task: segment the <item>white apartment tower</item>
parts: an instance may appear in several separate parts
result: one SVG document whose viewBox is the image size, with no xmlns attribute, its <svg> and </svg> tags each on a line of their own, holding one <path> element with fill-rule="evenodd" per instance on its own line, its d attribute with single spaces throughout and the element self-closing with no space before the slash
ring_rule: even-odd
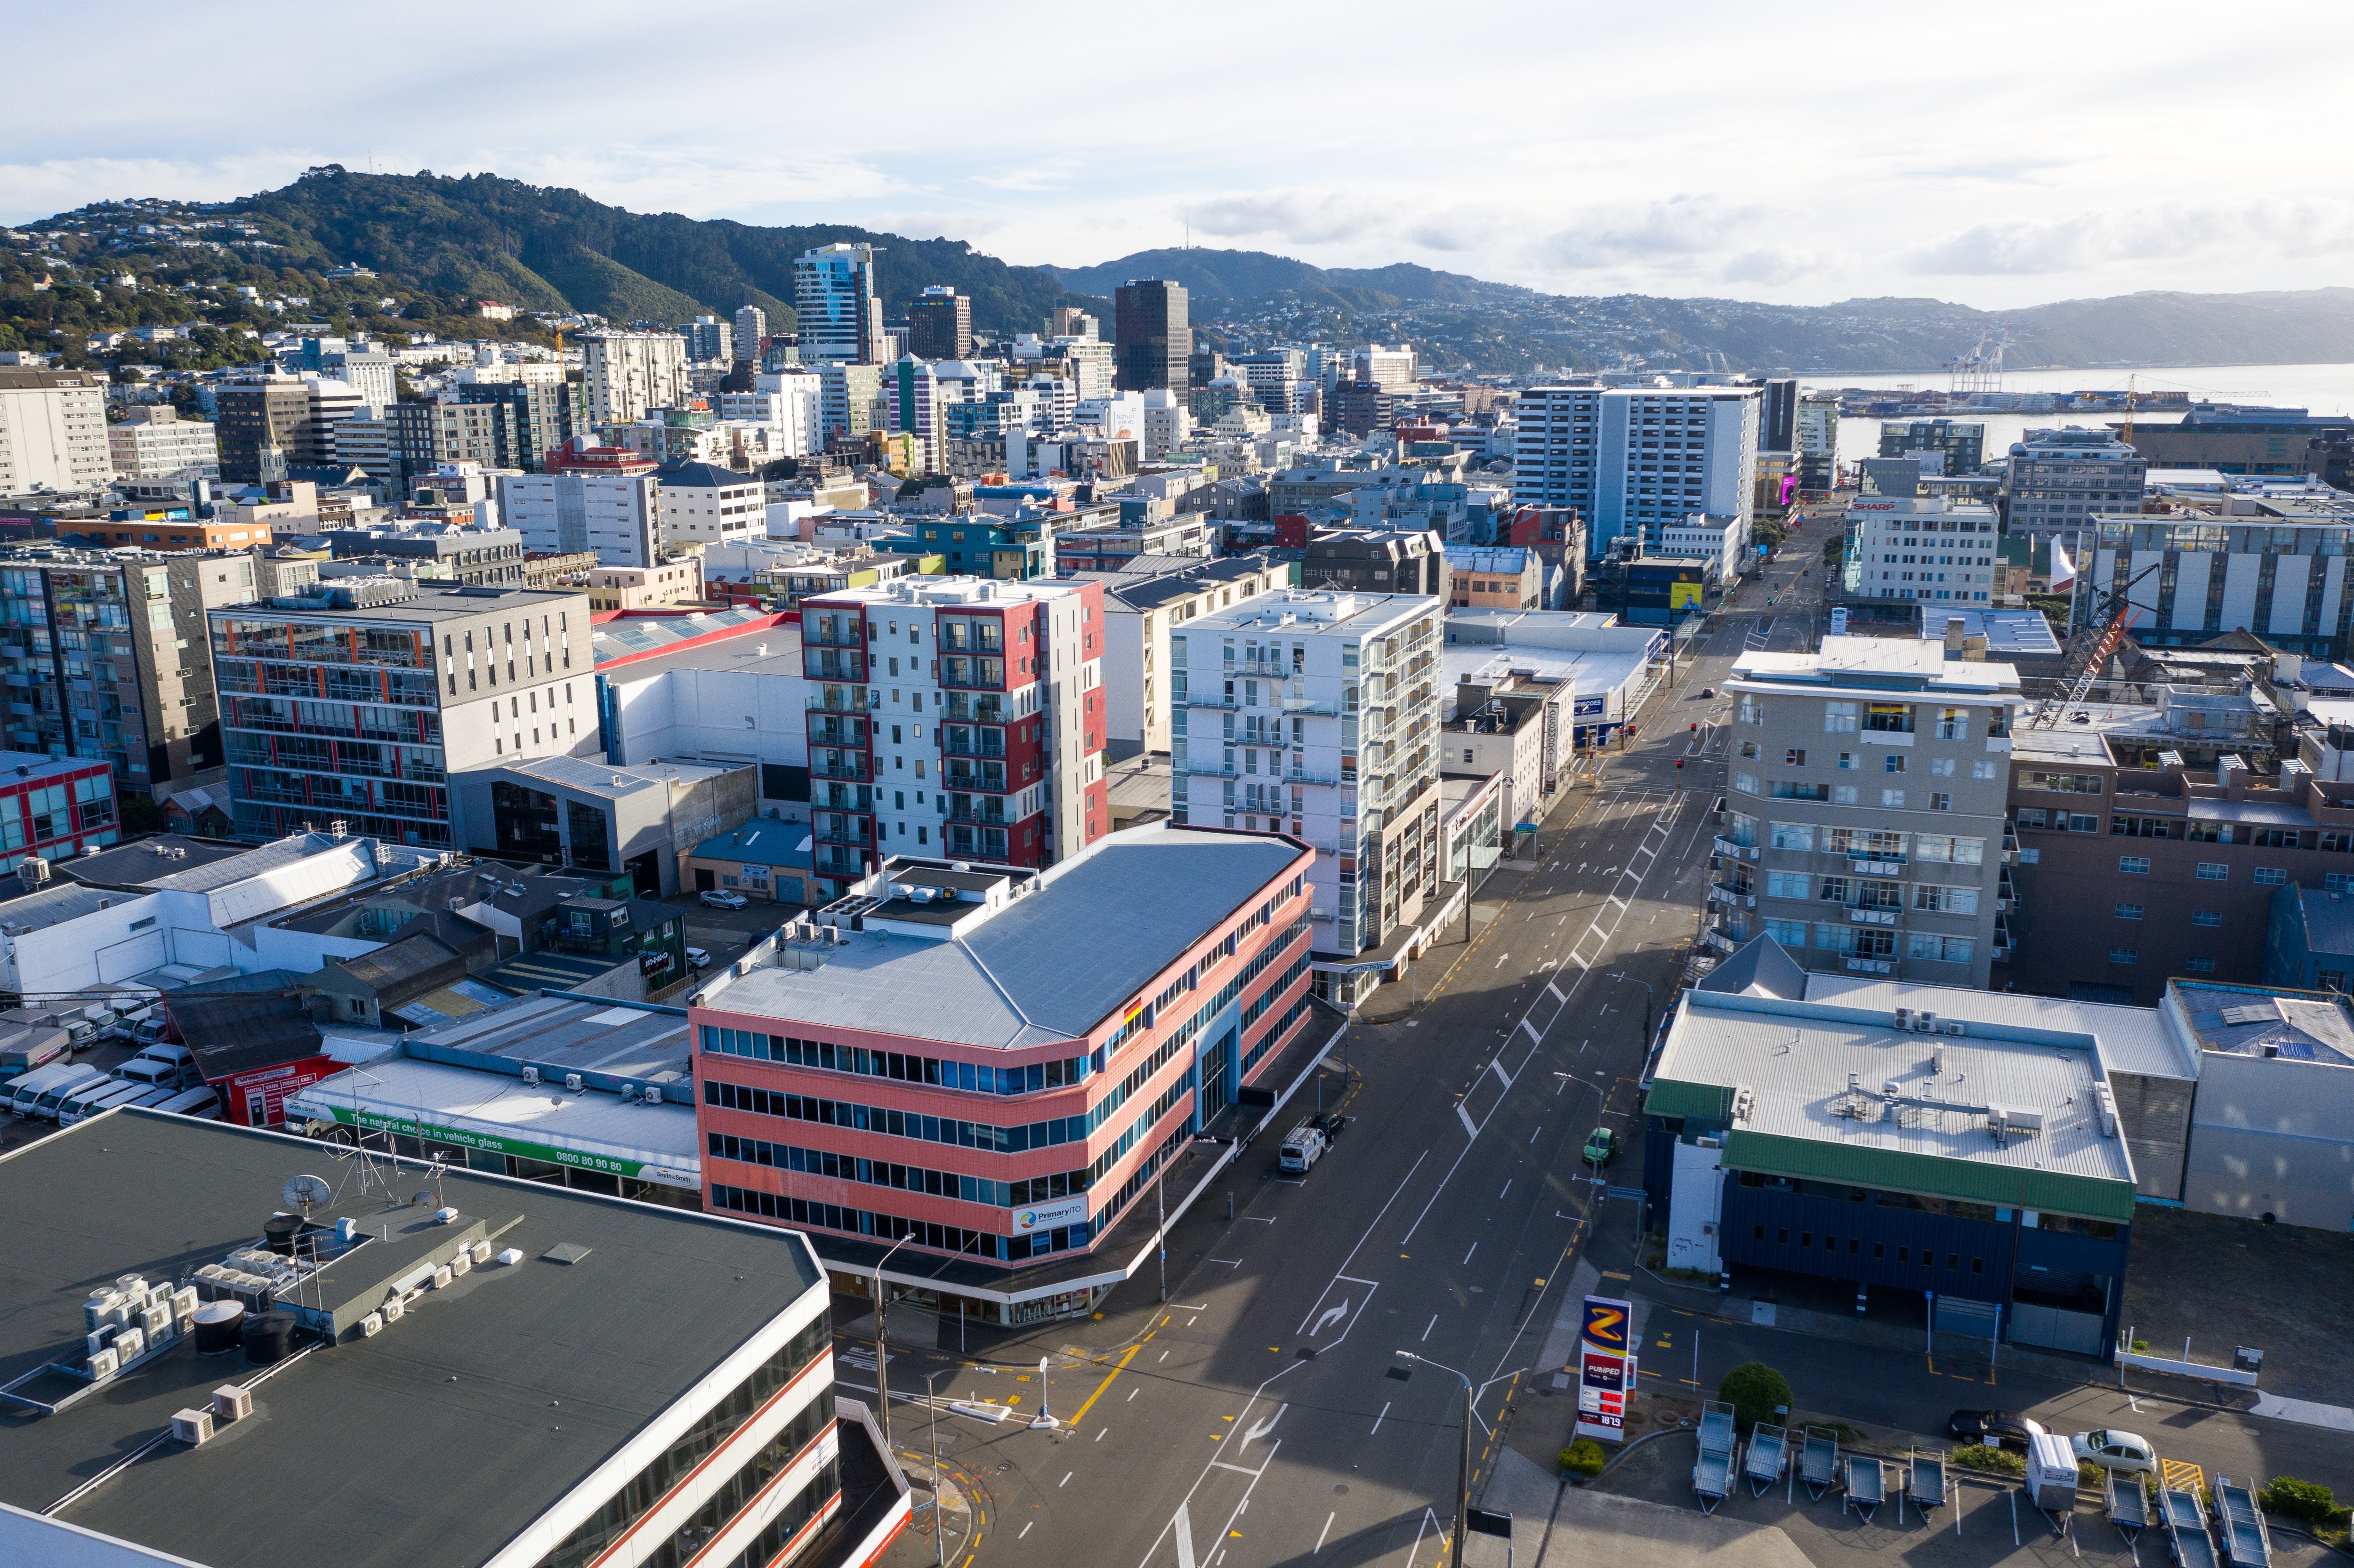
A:
<svg viewBox="0 0 2354 1568">
<path fill-rule="evenodd" d="M 1850 589 L 1861 597 L 1943 602 L 1956 608 L 1985 609 L 1992 602 L 1999 528 L 1992 506 L 1934 497 L 1865 496 L 1850 503 L 1847 516 L 1856 534 L 1856 579 Z M 1933 618 L 1925 624 L 1934 631 L 1938 624 Z"/>
<path fill-rule="evenodd" d="M 1599 558 L 1615 538 L 1701 513 L 1741 519 L 1741 546 L 1745 550 L 1754 516 L 1760 389 L 1753 387 L 1647 387 L 1613 388 L 1575 384 L 1529 389 L 1518 402 L 1513 498 L 1516 504 L 1571 506 L 1588 521 L 1588 553 Z"/>
<path fill-rule="evenodd" d="M 1346 1008 L 1371 991 L 1437 918 L 1440 884 L 1437 726 L 1444 601 L 1434 597 L 1283 589 L 1169 629 L 1172 815 L 1179 821 L 1288 832 L 1317 847 L 1314 947 L 1317 992 Z"/>
<path fill-rule="evenodd" d="M 685 339 L 675 334 L 607 331 L 584 334 L 577 341 L 582 350 L 588 424 L 597 428 L 634 422 L 650 409 L 676 406 L 689 391 Z"/>
<path fill-rule="evenodd" d="M 864 244 L 837 243 L 806 251 L 795 261 L 794 277 L 801 357 L 803 363 L 836 362 L 872 365 L 883 362 L 885 343 L 881 304 L 875 287 L 873 247 Z"/>
<path fill-rule="evenodd" d="M 1410 347 L 1404 344 L 1388 347 L 1374 342 L 1356 353 L 1354 366 L 1357 382 L 1362 386 L 1373 385 L 1392 393 L 1410 392 L 1416 381 L 1416 358 Z"/>
<path fill-rule="evenodd" d="M 650 461 L 546 473 L 503 473 L 499 478 L 499 501 L 502 521 L 521 532 L 525 551 L 567 554 L 593 551 L 601 566 L 649 568 L 658 561 L 662 488 Z"/>
<path fill-rule="evenodd" d="M 759 306 L 746 304 L 734 313 L 734 358 L 740 363 L 756 363 L 758 359 L 762 342 L 769 336 L 768 314 Z"/>
<path fill-rule="evenodd" d="M 106 377 L 102 373 L 0 366 L 0 493 L 17 493 L 38 489 L 80 491 L 102 488 L 114 477 L 105 406 Z"/>
<path fill-rule="evenodd" d="M 133 409 L 123 422 L 108 428 L 107 437 L 114 471 L 121 477 L 136 480 L 166 480 L 184 477 L 219 478 L 219 450 L 215 428 L 210 422 L 181 418 L 171 405 L 153 405 Z"/>
</svg>

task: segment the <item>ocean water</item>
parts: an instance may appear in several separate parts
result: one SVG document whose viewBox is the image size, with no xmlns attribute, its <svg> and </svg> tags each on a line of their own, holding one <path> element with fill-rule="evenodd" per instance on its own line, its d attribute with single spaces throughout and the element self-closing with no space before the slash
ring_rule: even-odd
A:
<svg viewBox="0 0 2354 1568">
<path fill-rule="evenodd" d="M 2142 369 L 2042 370 L 2006 373 L 2001 381 L 2005 391 L 2064 391 L 2125 388 L 2131 375 L 2137 388 L 2188 391 L 2196 399 L 2302 408 L 2314 414 L 2354 414 L 2354 363 L 2259 366 L 2158 366 Z M 2122 411 L 2074 414 L 1957 413 L 1955 417 L 1980 421 L 1987 426 L 1986 450 L 1989 459 L 1998 458 L 2028 429 L 2073 423 L 2095 427 L 2123 421 Z M 1945 390 L 1948 380 L 1939 372 L 1904 374 L 1801 376 L 1802 387 L 1813 391 L 1845 388 Z M 1840 423 L 1840 453 L 1843 462 L 1877 455 L 1880 420 L 1844 417 Z M 2158 410 L 2149 418 L 2169 423 L 2180 417 L 2179 410 Z"/>
</svg>

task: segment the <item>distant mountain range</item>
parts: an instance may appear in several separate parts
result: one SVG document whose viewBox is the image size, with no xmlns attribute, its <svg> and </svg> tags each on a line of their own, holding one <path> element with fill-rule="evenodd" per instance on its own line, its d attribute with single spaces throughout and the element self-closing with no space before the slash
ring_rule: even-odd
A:
<svg viewBox="0 0 2354 1568">
<path fill-rule="evenodd" d="M 791 327 L 792 260 L 807 249 L 836 241 L 873 243 L 886 316 L 900 317 L 921 288 L 944 283 L 972 298 L 975 327 L 1000 335 L 1041 330 L 1052 307 L 1072 302 L 1097 313 L 1110 337 L 1114 291 L 1129 278 L 1165 277 L 1187 285 L 1200 338 L 1213 346 L 1259 346 L 1273 342 L 1410 342 L 1433 370 L 1522 374 L 1654 368 L 1929 375 L 1999 325 L 2010 328 L 2009 368 L 2354 361 L 2354 289 L 2220 295 L 2152 292 L 1990 313 L 1929 299 L 1871 298 L 1811 308 L 1706 298 L 1559 295 L 1405 263 L 1375 269 L 1326 269 L 1263 250 L 1153 249 L 1088 267 L 1015 267 L 950 238 L 917 239 L 842 225 L 772 227 L 630 212 L 564 188 L 535 186 L 493 175 L 367 175 L 327 164 L 280 189 L 222 204 L 162 203 L 175 212 L 247 225 L 230 248 L 194 250 L 166 225 L 142 233 L 104 204 L 32 225 L 21 249 L 0 248 L 0 346 L 39 344 L 163 319 L 174 306 L 150 291 L 114 290 L 106 271 L 137 260 L 157 273 L 308 291 L 312 313 L 356 323 L 378 319 L 378 295 L 392 295 L 403 318 L 447 323 L 488 298 L 528 311 L 675 323 L 757 303 L 779 331 Z M 60 257 L 85 270 L 85 288 L 40 291 L 40 273 Z M 223 300 L 211 315 L 222 326 L 258 311 Z M 376 278 L 335 282 L 327 271 L 356 264 Z"/>
</svg>

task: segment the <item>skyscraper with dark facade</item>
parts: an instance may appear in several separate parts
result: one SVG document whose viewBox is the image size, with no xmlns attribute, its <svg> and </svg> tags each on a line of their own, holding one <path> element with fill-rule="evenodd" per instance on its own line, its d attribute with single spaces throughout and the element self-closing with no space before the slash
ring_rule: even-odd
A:
<svg viewBox="0 0 2354 1568">
<path fill-rule="evenodd" d="M 1126 392 L 1164 388 L 1182 394 L 1189 390 L 1192 347 L 1187 291 L 1179 282 L 1143 279 L 1120 285 L 1116 295 L 1116 388 Z"/>
<path fill-rule="evenodd" d="M 972 350 L 971 301 L 950 287 L 936 286 L 926 289 L 910 305 L 908 352 L 924 360 L 961 360 L 969 357 Z"/>
<path fill-rule="evenodd" d="M 1796 426 L 1799 385 L 1795 379 L 1776 378 L 1764 381 L 1758 450 L 1767 451 L 1796 451 Z"/>
</svg>

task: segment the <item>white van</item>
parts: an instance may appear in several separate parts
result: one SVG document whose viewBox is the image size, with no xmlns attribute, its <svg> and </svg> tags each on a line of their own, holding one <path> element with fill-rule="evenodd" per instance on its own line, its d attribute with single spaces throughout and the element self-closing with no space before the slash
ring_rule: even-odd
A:
<svg viewBox="0 0 2354 1568">
<path fill-rule="evenodd" d="M 88 1063 L 77 1064 L 85 1070 L 84 1075 L 60 1083 L 40 1096 L 33 1104 L 30 1114 L 46 1120 L 58 1121 L 66 1101 L 86 1088 L 92 1080 L 113 1081 L 111 1075 L 105 1074 Z"/>
<path fill-rule="evenodd" d="M 151 1086 L 109 1077 L 72 1091 L 61 1103 L 58 1119 L 61 1127 L 71 1126 L 116 1105 L 129 1102 L 152 1090 Z"/>
<path fill-rule="evenodd" d="M 196 1075 L 191 1068 L 181 1064 L 161 1059 L 150 1054 L 143 1053 L 120 1065 L 115 1070 L 116 1075 L 125 1080 L 154 1086 L 186 1087 Z"/>
<path fill-rule="evenodd" d="M 159 1111 L 217 1119 L 221 1104 L 217 1093 L 209 1085 L 187 1090 L 154 1107 Z"/>
<path fill-rule="evenodd" d="M 106 1075 L 88 1063 L 58 1062 L 35 1070 L 9 1082 L 6 1086 L 9 1108 L 16 1117 L 30 1117 L 42 1096 L 61 1086 L 75 1086 L 90 1077 Z"/>
<path fill-rule="evenodd" d="M 1303 1121 L 1286 1136 L 1278 1151 L 1278 1167 L 1285 1174 L 1305 1174 L 1330 1148 L 1326 1133 L 1312 1121 Z"/>
</svg>

